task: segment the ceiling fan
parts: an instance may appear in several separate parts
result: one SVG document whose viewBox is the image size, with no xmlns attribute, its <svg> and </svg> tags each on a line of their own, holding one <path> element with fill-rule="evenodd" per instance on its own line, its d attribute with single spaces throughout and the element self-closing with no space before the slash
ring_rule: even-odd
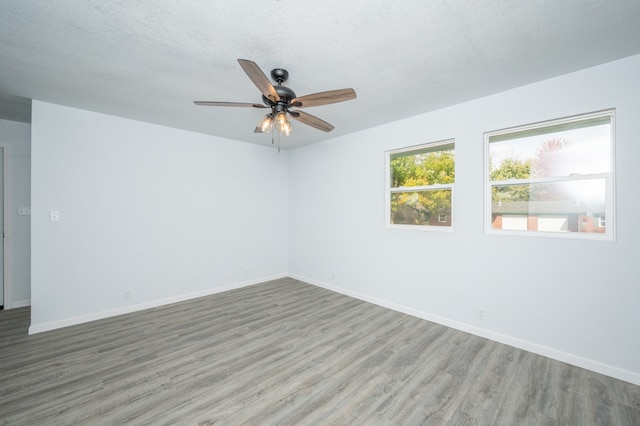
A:
<svg viewBox="0 0 640 426">
<path fill-rule="evenodd" d="M 274 127 L 285 135 L 289 135 L 291 131 L 291 124 L 287 117 L 289 117 L 322 131 L 328 132 L 334 129 L 333 125 L 319 118 L 300 110 L 293 110 L 289 108 L 300 108 L 317 106 L 346 101 L 356 99 L 356 93 L 352 88 L 327 91 L 297 97 L 294 91 L 282 84 L 288 79 L 289 73 L 285 69 L 278 68 L 271 70 L 271 76 L 276 83 L 275 87 L 255 62 L 243 59 L 237 59 L 240 65 L 251 80 L 262 93 L 262 104 L 258 103 L 203 101 L 194 101 L 195 105 L 210 106 L 267 108 L 272 111 L 265 116 L 255 129 L 254 133 L 266 133 Z"/>
</svg>

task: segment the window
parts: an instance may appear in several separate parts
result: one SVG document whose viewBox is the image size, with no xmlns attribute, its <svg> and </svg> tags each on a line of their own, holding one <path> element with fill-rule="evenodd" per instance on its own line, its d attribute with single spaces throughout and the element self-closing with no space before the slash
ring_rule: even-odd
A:
<svg viewBox="0 0 640 426">
<path fill-rule="evenodd" d="M 613 240 L 614 236 L 613 225 L 614 197 L 614 111 L 610 110 L 555 121 L 492 132 L 485 134 L 486 191 L 485 225 L 487 232 L 529 235 L 543 235 Z"/>
<path fill-rule="evenodd" d="M 395 228 L 419 229 L 452 230 L 452 213 L 453 191 L 455 174 L 454 151 L 454 140 L 450 140 L 387 152 L 387 195 L 386 210 L 387 226 Z"/>
</svg>

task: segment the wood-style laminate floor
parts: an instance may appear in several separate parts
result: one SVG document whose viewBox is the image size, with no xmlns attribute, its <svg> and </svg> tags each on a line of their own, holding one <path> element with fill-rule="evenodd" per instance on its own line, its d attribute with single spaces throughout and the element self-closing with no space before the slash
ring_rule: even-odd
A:
<svg viewBox="0 0 640 426">
<path fill-rule="evenodd" d="M 29 307 L 0 312 L 0 425 L 112 425 L 116 424 L 189 425 L 534 425 L 640 425 L 640 387 L 319 288 L 287 278 L 177 304 L 29 336 Z"/>
</svg>

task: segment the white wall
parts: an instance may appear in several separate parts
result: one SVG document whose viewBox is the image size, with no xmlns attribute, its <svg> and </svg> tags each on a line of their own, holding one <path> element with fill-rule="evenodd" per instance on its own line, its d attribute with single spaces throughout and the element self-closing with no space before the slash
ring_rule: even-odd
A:
<svg viewBox="0 0 640 426">
<path fill-rule="evenodd" d="M 289 152 L 289 272 L 295 277 L 422 317 L 640 384 L 640 274 L 637 264 L 640 235 L 640 199 L 638 195 L 640 152 L 640 55 L 538 83 L 295 150 Z M 616 107 L 617 218 L 617 241 L 611 242 L 484 235 L 483 228 L 483 132 L 604 109 Z M 453 138 L 456 142 L 455 233 L 422 232 L 385 229 L 385 150 Z M 487 320 L 481 321 L 475 317 L 478 307 L 486 310 Z"/>
<path fill-rule="evenodd" d="M 287 153 L 274 149 L 41 102 L 34 100 L 32 115 L 32 277 L 31 285 L 32 317 L 30 332 L 37 332 L 215 292 L 283 275 L 287 272 Z M 50 223 L 49 214 L 53 209 L 60 212 L 60 223 Z M 124 291 L 131 290 L 131 300 L 124 300 Z"/>
<path fill-rule="evenodd" d="M 17 216 L 18 207 L 30 207 L 30 167 L 31 145 L 30 139 L 31 131 L 30 124 L 4 120 L 0 120 L 0 146 L 4 147 L 6 168 L 5 172 L 7 193 L 5 209 L 6 213 L 5 232 L 5 286 L 9 297 L 4 301 L 5 308 L 27 306 L 30 302 L 30 216 Z"/>
</svg>

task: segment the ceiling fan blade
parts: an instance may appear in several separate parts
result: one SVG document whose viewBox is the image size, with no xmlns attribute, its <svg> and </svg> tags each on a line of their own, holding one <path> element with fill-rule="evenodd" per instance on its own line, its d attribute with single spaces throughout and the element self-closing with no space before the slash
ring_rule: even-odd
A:
<svg viewBox="0 0 640 426">
<path fill-rule="evenodd" d="M 194 104 L 202 106 L 211 106 L 234 107 L 243 107 L 264 108 L 268 108 L 264 105 L 253 103 L 229 102 L 205 101 L 194 101 Z"/>
<path fill-rule="evenodd" d="M 248 76 L 266 98 L 274 102 L 278 102 L 280 98 L 274 87 L 270 81 L 254 61 L 242 59 L 237 59 L 240 65 Z"/>
<path fill-rule="evenodd" d="M 334 129 L 335 127 L 329 123 L 319 118 L 299 110 L 294 111 L 289 111 L 290 116 L 295 119 L 303 123 L 315 128 L 323 131 L 328 132 Z"/>
<path fill-rule="evenodd" d="M 351 88 L 346 89 L 341 89 L 322 92 L 303 96 L 292 100 L 291 105 L 295 107 L 311 107 L 346 101 L 351 100 L 356 98 L 356 92 Z"/>
</svg>

